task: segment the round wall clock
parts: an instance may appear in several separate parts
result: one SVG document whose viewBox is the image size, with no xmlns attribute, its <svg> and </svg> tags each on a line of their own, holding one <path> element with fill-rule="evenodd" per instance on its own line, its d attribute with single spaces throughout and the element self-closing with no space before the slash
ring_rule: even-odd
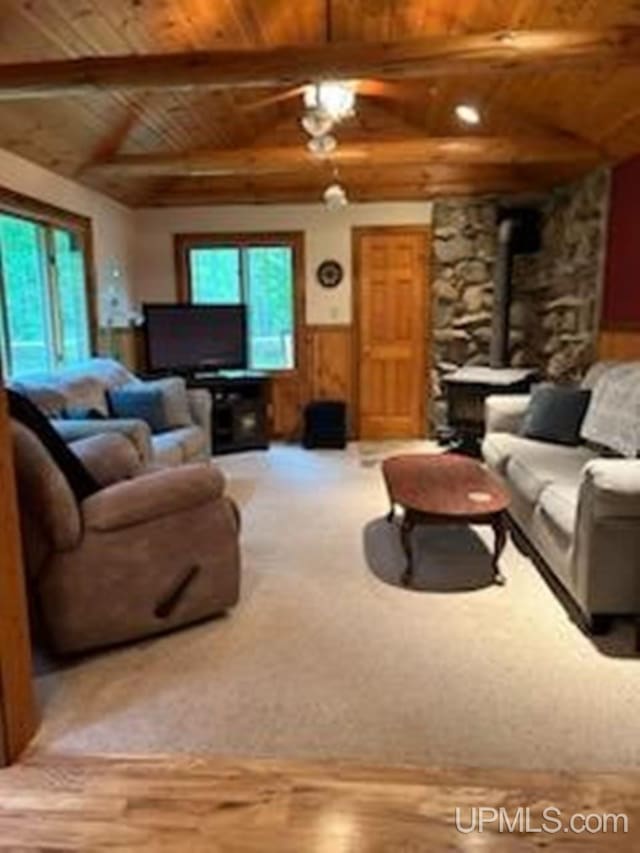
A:
<svg viewBox="0 0 640 853">
<path fill-rule="evenodd" d="M 344 273 L 341 264 L 335 260 L 325 260 L 318 266 L 316 274 L 318 282 L 325 288 L 333 288 L 339 285 L 343 278 Z"/>
</svg>

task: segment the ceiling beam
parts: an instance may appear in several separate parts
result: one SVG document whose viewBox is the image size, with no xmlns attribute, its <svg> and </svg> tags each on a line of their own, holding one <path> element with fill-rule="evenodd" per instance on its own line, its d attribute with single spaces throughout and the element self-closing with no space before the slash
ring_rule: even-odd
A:
<svg viewBox="0 0 640 853">
<path fill-rule="evenodd" d="M 450 180 L 393 184 L 384 183 L 377 186 L 347 183 L 346 188 L 349 199 L 353 202 L 363 201 L 416 200 L 447 196 L 474 196 L 500 193 L 509 194 L 535 194 L 541 191 L 540 183 L 524 178 L 506 176 L 500 179 L 475 181 L 471 179 L 461 180 Z M 231 204 L 313 203 L 321 201 L 323 186 L 284 186 L 272 185 L 268 189 L 260 187 L 213 188 L 203 189 L 175 188 L 163 193 L 151 193 L 140 199 L 137 205 L 142 207 L 189 206 Z"/>
<path fill-rule="evenodd" d="M 595 164 L 601 159 L 597 150 L 588 145 L 565 141 L 554 137 L 479 137 L 449 137 L 383 141 L 342 143 L 328 158 L 319 158 L 309 153 L 303 145 L 292 146 L 210 150 L 184 153 L 140 154 L 120 155 L 103 162 L 88 165 L 87 172 L 99 171 L 125 175 L 226 176 L 284 174 L 309 170 L 322 170 L 335 166 L 359 166 L 456 165 L 552 163 Z"/>
<path fill-rule="evenodd" d="M 596 30 L 521 30 L 462 35 L 441 35 L 396 43 L 336 42 L 321 45 L 285 46 L 268 49 L 94 57 L 0 65 L 0 100 L 74 95 L 108 91 L 187 89 L 205 87 L 212 89 L 278 87 L 302 84 L 314 79 L 331 78 L 352 79 L 372 77 L 379 79 L 404 79 L 446 75 L 559 71 L 563 70 L 590 71 L 640 62 L 640 27 Z"/>
</svg>

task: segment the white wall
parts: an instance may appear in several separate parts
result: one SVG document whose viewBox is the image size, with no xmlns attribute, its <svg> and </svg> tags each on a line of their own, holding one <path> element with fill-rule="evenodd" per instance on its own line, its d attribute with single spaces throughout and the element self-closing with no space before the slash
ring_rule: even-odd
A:
<svg viewBox="0 0 640 853">
<path fill-rule="evenodd" d="M 128 312 L 133 304 L 133 255 L 135 242 L 134 215 L 132 210 L 98 193 L 0 148 L 0 186 L 90 218 L 93 224 L 94 244 L 100 317 L 104 321 L 107 297 L 111 289 L 115 287 L 120 303 L 118 324 L 125 324 Z"/>
<path fill-rule="evenodd" d="M 132 210 L 102 195 L 0 148 L 0 185 L 17 192 L 91 218 L 93 226 L 100 318 L 104 322 L 108 295 L 115 289 L 121 300 L 116 324 L 126 325 L 128 312 L 144 301 L 171 301 L 175 299 L 175 279 L 173 249 L 173 234 L 189 232 L 242 232 L 305 231 L 307 322 L 317 324 L 349 323 L 351 318 L 351 227 L 374 225 L 423 225 L 431 222 L 432 206 L 429 202 L 402 202 L 353 204 L 339 212 L 328 212 L 322 204 L 288 205 L 250 205 Z M 320 262 L 329 258 L 336 259 L 343 265 L 345 272 L 344 282 L 335 290 L 327 290 L 316 284 L 315 271 Z"/>
<path fill-rule="evenodd" d="M 425 225 L 431 222 L 432 204 L 425 202 L 394 202 L 387 203 L 353 204 L 338 212 L 329 212 L 322 204 L 252 206 L 248 205 L 209 207 L 144 209 L 136 212 L 135 290 L 138 301 L 171 301 L 176 299 L 173 248 L 173 235 L 177 233 L 204 232 L 305 231 L 307 322 L 314 324 L 349 324 L 351 317 L 351 228 L 358 226 L 385 225 Z M 338 260 L 344 266 L 345 276 L 342 285 L 332 290 L 325 289 L 316 283 L 315 270 L 320 262 L 329 258 Z"/>
</svg>

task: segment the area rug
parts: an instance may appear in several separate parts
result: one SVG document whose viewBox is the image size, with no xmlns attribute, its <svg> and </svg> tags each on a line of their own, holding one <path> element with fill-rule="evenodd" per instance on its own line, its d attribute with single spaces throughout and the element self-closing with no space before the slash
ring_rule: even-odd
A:
<svg viewBox="0 0 640 853">
<path fill-rule="evenodd" d="M 605 645 L 596 645 L 575 626 L 528 559 L 510 542 L 503 556 L 504 588 L 491 585 L 489 566 L 490 530 L 417 530 L 415 587 L 406 590 L 397 583 L 404 564 L 396 524 L 384 521 L 387 503 L 379 467 L 362 467 L 362 451 L 306 451 L 296 447 L 274 447 L 270 452 L 223 459 L 232 491 L 237 488 L 244 504 L 242 595 L 238 607 L 225 617 L 167 636 L 108 653 L 95 655 L 38 679 L 44 720 L 35 748 L 48 753 L 202 753 L 232 756 L 271 756 L 420 764 L 597 770 L 639 767 L 640 660 L 634 656 L 632 630 L 624 625 Z"/>
<path fill-rule="evenodd" d="M 428 440 L 385 440 L 383 441 L 365 441 L 354 443 L 353 448 L 359 453 L 361 464 L 365 467 L 373 467 L 380 464 L 390 456 L 402 454 L 441 453 L 445 450 L 435 442 Z"/>
</svg>

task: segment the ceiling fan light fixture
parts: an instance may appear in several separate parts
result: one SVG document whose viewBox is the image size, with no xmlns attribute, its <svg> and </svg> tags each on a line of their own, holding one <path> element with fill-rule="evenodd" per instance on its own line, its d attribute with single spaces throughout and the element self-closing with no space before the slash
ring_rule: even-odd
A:
<svg viewBox="0 0 640 853">
<path fill-rule="evenodd" d="M 333 125 L 332 119 L 324 112 L 317 110 L 311 110 L 301 118 L 301 124 L 306 133 L 312 137 L 322 137 L 328 134 Z"/>
<path fill-rule="evenodd" d="M 333 183 L 326 188 L 323 194 L 323 201 L 328 210 L 335 211 L 342 209 L 348 205 L 348 199 L 344 188 L 338 183 Z"/>
<path fill-rule="evenodd" d="M 340 121 L 353 114 L 355 105 L 355 90 L 353 84 L 339 81 L 323 81 L 318 83 L 309 84 L 304 87 L 303 96 L 305 107 L 311 111 L 320 111 L 324 113 L 333 121 Z"/>
<path fill-rule="evenodd" d="M 307 149 L 314 155 L 320 157 L 326 156 L 332 153 L 337 148 L 337 141 L 335 137 L 330 134 L 326 134 L 321 136 L 315 136 L 307 142 Z"/>
<path fill-rule="evenodd" d="M 460 103 L 455 108 L 455 113 L 458 119 L 463 123 L 469 125 L 479 125 L 481 122 L 481 114 L 477 107 L 468 103 Z"/>
</svg>

